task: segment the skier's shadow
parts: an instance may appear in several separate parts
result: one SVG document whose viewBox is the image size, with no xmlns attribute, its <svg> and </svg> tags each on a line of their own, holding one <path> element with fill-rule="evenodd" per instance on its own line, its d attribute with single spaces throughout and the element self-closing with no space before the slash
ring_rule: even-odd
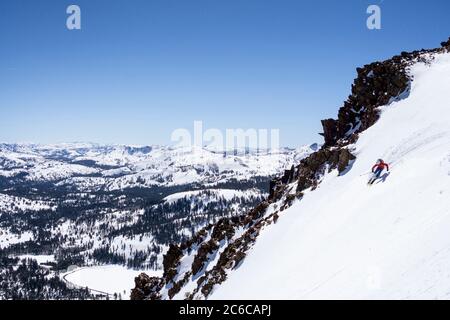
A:
<svg viewBox="0 0 450 320">
<path fill-rule="evenodd" d="M 387 172 L 383 174 L 378 180 L 377 184 L 380 183 L 385 183 L 387 179 L 390 175 L 390 172 Z"/>
</svg>

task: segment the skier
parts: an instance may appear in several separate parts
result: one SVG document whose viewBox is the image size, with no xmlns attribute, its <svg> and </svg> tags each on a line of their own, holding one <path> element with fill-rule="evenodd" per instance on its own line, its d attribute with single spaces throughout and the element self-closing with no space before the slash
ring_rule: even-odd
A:
<svg viewBox="0 0 450 320">
<path fill-rule="evenodd" d="M 383 159 L 378 159 L 376 163 L 372 168 L 372 171 L 373 175 L 369 181 L 369 183 L 370 185 L 374 183 L 379 177 L 380 179 L 381 174 L 385 168 L 389 173 L 389 165 L 382 160 Z"/>
</svg>

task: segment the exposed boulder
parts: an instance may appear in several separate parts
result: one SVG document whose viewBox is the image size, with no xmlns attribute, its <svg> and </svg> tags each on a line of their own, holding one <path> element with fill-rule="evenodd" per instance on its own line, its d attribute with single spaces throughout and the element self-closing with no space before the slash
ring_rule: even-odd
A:
<svg viewBox="0 0 450 320">
<path fill-rule="evenodd" d="M 212 229 L 214 226 L 213 224 L 209 224 L 209 225 L 199 231 L 194 235 L 193 234 L 192 238 L 185 242 L 180 245 L 179 248 L 182 251 L 187 250 L 189 251 L 193 245 L 198 245 L 203 242 L 206 237 L 207 237 L 208 231 Z"/>
<path fill-rule="evenodd" d="M 135 279 L 135 288 L 131 290 L 130 300 L 160 300 L 161 298 L 160 291 L 164 285 L 164 279 L 156 277 L 151 277 L 144 273 L 142 273 L 137 277 Z"/>
<path fill-rule="evenodd" d="M 163 258 L 163 264 L 164 272 L 163 276 L 168 282 L 173 280 L 172 279 L 176 276 L 177 271 L 177 267 L 179 263 L 180 259 L 183 255 L 183 251 L 176 245 L 172 243 L 169 247 L 169 249 Z"/>
<path fill-rule="evenodd" d="M 290 170 L 285 170 L 284 174 L 281 179 L 281 181 L 283 184 L 287 184 L 292 182 L 294 180 L 295 168 L 293 164 Z"/>
<path fill-rule="evenodd" d="M 357 158 L 352 154 L 350 152 L 348 149 L 342 149 L 339 154 L 338 169 L 339 174 L 343 173 L 347 168 L 350 162 L 351 161 Z"/>
<path fill-rule="evenodd" d="M 441 46 L 446 48 L 449 49 L 450 47 L 450 38 L 446 41 L 441 43 Z"/>
<path fill-rule="evenodd" d="M 226 238 L 232 238 L 235 232 L 232 221 L 228 219 L 220 219 L 216 224 L 214 228 L 211 236 L 215 241 L 219 242 Z"/>
<path fill-rule="evenodd" d="M 333 119 L 322 120 L 323 133 L 321 135 L 325 136 L 324 137 L 326 147 L 327 146 L 331 146 L 335 144 L 338 138 L 338 136 L 337 121 Z"/>
<path fill-rule="evenodd" d="M 196 276 L 198 272 L 203 269 L 205 265 L 208 260 L 209 255 L 213 254 L 219 247 L 215 240 L 211 238 L 211 240 L 201 245 L 196 255 L 192 264 L 192 275 Z"/>
</svg>

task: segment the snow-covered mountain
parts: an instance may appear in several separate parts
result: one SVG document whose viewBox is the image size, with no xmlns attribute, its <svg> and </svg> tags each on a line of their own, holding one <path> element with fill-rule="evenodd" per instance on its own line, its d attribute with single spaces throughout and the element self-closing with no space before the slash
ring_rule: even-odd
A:
<svg viewBox="0 0 450 320">
<path fill-rule="evenodd" d="M 299 165 L 271 183 L 270 197 L 241 218 L 225 219 L 203 230 L 181 246 L 172 245 L 164 258 L 164 275 L 160 278 L 141 275 L 135 279 L 136 286 L 132 293 L 132 299 L 416 299 L 450 299 L 450 239 L 448 232 L 450 224 L 450 106 L 450 40 L 442 44 L 442 48 L 404 53 L 386 61 L 374 63 L 360 68 L 349 98 L 340 110 L 338 119 L 323 120 L 325 146 L 301 161 Z M 391 165 L 391 173 L 385 173 L 372 187 L 367 184 L 372 166 L 378 158 L 382 158 Z"/>
<path fill-rule="evenodd" d="M 195 183 L 203 185 L 214 186 L 232 180 L 243 181 L 259 177 L 268 177 L 276 174 L 317 149 L 317 144 L 296 149 L 285 148 L 277 151 L 249 151 L 245 153 L 221 152 L 212 151 L 205 148 L 176 148 L 156 146 L 130 146 L 75 143 L 75 144 L 44 145 L 24 144 L 0 144 L 0 177 L 27 182 L 51 182 L 60 187 L 75 188 L 80 191 L 90 191 L 94 190 L 111 191 L 137 187 L 142 188 L 158 186 L 172 186 Z"/>
<path fill-rule="evenodd" d="M 6 195 L 4 194 L 0 194 L 0 212 L 13 213 L 20 211 L 36 211 L 52 209 L 52 206 L 50 202 L 47 202 L 31 200 L 25 198 Z"/>
</svg>

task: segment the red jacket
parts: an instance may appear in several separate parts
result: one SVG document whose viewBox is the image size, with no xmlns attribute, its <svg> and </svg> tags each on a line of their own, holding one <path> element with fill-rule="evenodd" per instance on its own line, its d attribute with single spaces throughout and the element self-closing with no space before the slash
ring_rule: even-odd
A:
<svg viewBox="0 0 450 320">
<path fill-rule="evenodd" d="M 372 168 L 372 172 L 373 172 L 378 169 L 383 170 L 386 168 L 388 172 L 389 170 L 389 165 L 387 163 L 383 162 L 382 162 L 378 164 L 375 164 Z"/>
</svg>

